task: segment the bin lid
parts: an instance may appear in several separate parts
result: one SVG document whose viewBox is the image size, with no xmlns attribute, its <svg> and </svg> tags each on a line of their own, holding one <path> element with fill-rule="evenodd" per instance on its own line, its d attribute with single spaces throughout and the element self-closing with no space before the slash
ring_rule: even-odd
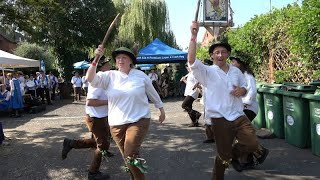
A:
<svg viewBox="0 0 320 180">
<path fill-rule="evenodd" d="M 303 94 L 302 97 L 306 99 L 313 100 L 318 100 L 320 103 L 320 95 L 308 94 Z"/>
<path fill-rule="evenodd" d="M 320 80 L 314 80 L 310 82 L 310 85 L 319 86 L 320 86 Z"/>
<path fill-rule="evenodd" d="M 298 83 L 287 82 L 283 83 L 283 86 L 284 90 L 291 91 L 297 91 L 310 92 L 314 92 L 316 90 L 316 86 L 309 85 Z"/>
<path fill-rule="evenodd" d="M 265 83 L 263 82 L 258 82 L 257 81 L 256 86 L 257 89 L 262 87 Z"/>
<path fill-rule="evenodd" d="M 277 89 L 281 89 L 282 85 L 283 84 L 277 84 L 266 83 L 262 84 L 261 88 L 274 89 L 279 90 Z"/>
<path fill-rule="evenodd" d="M 277 90 L 277 93 L 280 94 L 287 96 L 301 98 L 302 96 L 303 95 L 309 93 L 309 94 L 312 92 L 298 91 L 299 92 L 295 91 L 280 90 Z M 312 93 L 311 95 L 313 95 Z"/>
</svg>

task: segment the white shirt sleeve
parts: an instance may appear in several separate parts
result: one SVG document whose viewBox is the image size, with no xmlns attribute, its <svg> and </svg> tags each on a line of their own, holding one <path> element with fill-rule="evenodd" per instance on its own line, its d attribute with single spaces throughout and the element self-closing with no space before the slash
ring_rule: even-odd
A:
<svg viewBox="0 0 320 180">
<path fill-rule="evenodd" d="M 113 71 L 110 71 L 102 72 L 101 71 L 97 73 L 94 77 L 94 78 L 90 84 L 90 85 L 94 87 L 99 88 L 107 89 L 108 85 L 110 81 L 110 76 L 112 75 Z"/>
<path fill-rule="evenodd" d="M 207 66 L 202 63 L 199 59 L 196 59 L 194 63 L 191 66 L 188 62 L 188 66 L 190 67 L 193 74 L 196 79 L 201 84 L 205 86 L 206 85 L 207 71 Z"/>
<path fill-rule="evenodd" d="M 257 93 L 256 84 L 255 80 L 253 76 L 248 74 L 245 74 L 245 75 L 247 82 L 247 91 L 248 91 L 246 95 L 242 100 L 243 100 L 243 103 L 250 105 L 254 102 L 252 101 L 256 101 L 256 95 Z"/>
<path fill-rule="evenodd" d="M 156 108 L 159 108 L 163 107 L 163 104 L 159 95 L 152 84 L 152 81 L 146 77 L 145 82 L 146 93 L 148 97 L 154 104 Z"/>
</svg>

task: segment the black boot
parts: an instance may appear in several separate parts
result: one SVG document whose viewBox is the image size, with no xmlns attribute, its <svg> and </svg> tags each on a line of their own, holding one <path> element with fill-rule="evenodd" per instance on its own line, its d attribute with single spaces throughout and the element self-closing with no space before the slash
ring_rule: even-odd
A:
<svg viewBox="0 0 320 180">
<path fill-rule="evenodd" d="M 63 143 L 62 156 L 62 160 L 63 160 L 67 158 L 67 155 L 72 148 L 73 148 L 74 140 L 73 140 L 66 138 L 65 138 Z"/>
<path fill-rule="evenodd" d="M 95 173 L 88 172 L 88 180 L 101 180 L 110 179 L 110 176 L 109 175 L 105 173 L 102 173 L 99 171 Z"/>
</svg>

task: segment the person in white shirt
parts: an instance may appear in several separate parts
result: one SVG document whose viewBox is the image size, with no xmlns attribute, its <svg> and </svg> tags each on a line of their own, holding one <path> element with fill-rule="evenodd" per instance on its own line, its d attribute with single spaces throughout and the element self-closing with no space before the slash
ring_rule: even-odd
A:
<svg viewBox="0 0 320 180">
<path fill-rule="evenodd" d="M 81 99 L 81 90 L 82 80 L 78 72 L 75 72 L 73 78 L 72 76 L 71 83 L 73 84 L 74 92 L 74 101 L 75 101 L 79 102 Z"/>
<path fill-rule="evenodd" d="M 202 96 L 200 100 L 200 103 L 203 104 L 204 108 L 204 113 L 203 118 L 205 126 L 205 130 L 206 140 L 203 141 L 203 143 L 214 143 L 215 141 L 213 128 L 211 120 L 211 118 L 206 116 L 205 109 L 206 94 L 205 91 L 206 91 L 204 86 L 202 86 L 199 82 L 196 86 L 199 90 Z M 204 62 L 205 65 L 211 66 L 214 63 L 211 60 L 207 59 L 205 59 Z"/>
<path fill-rule="evenodd" d="M 108 100 L 107 95 L 105 90 L 101 88 L 95 88 L 89 85 L 88 89 L 87 100 L 85 108 L 86 112 L 86 123 L 89 130 L 93 134 L 93 138 L 87 139 L 74 140 L 66 138 L 64 139 L 62 153 L 62 158 L 63 160 L 67 158 L 67 155 L 72 148 L 78 149 L 87 148 L 96 148 L 94 155 L 93 160 L 89 169 L 88 175 L 88 179 L 108 179 L 109 175 L 105 173 L 99 171 L 102 159 L 102 156 L 112 157 L 114 155 L 108 151 L 110 146 L 110 137 L 111 137 L 109 124 L 108 123 Z M 102 72 L 109 71 L 109 61 L 106 59 L 99 61 L 98 69 Z"/>
<path fill-rule="evenodd" d="M 140 157 L 139 149 L 146 135 L 149 128 L 150 120 L 151 116 L 149 107 L 148 98 L 154 103 L 156 108 L 159 108 L 160 112 L 159 120 L 161 124 L 165 119 L 165 113 L 163 108 L 163 104 L 158 94 L 154 88 L 150 79 L 146 74 L 133 68 L 136 63 L 136 57 L 130 49 L 124 47 L 120 47 L 112 52 L 112 56 L 116 63 L 118 70 L 113 70 L 106 72 L 100 72 L 96 73 L 96 60 L 93 61 L 87 72 L 86 77 L 93 87 L 99 87 L 104 89 L 107 91 L 108 101 L 108 119 L 113 139 L 116 143 L 123 157 L 131 175 L 131 179 L 137 179 L 141 180 L 145 179 L 144 174 L 146 170 L 145 163 L 146 161 Z M 95 52 L 97 59 L 103 55 L 104 51 L 103 47 L 99 45 Z"/>
<path fill-rule="evenodd" d="M 84 91 L 84 95 L 87 96 L 89 84 L 90 83 L 86 81 L 86 77 L 84 76 L 82 76 L 82 88 Z"/>
<path fill-rule="evenodd" d="M 153 68 L 151 68 L 151 72 L 148 74 L 149 78 L 153 81 L 158 81 L 158 76 L 155 72 L 155 69 Z"/>
<path fill-rule="evenodd" d="M 231 52 L 231 46 L 226 43 L 216 43 L 211 45 L 209 49 L 209 55 L 216 65 L 210 66 L 203 65 L 200 60 L 196 59 L 196 41 L 199 28 L 199 24 L 197 21 L 193 21 L 190 29 L 192 35 L 189 46 L 188 53 L 188 60 L 189 66 L 195 77 L 206 89 L 205 91 L 206 95 L 205 110 L 206 116 L 210 117 L 212 122 L 215 136 L 217 155 L 215 159 L 215 163 L 212 174 L 212 180 L 219 180 L 224 179 L 224 174 L 225 170 L 231 163 L 234 167 L 239 164 L 238 159 L 241 154 L 249 154 L 258 150 L 258 141 L 255 134 L 255 130 L 250 121 L 244 114 L 243 109 L 242 97 L 247 93 L 246 82 L 243 73 L 237 68 L 231 65 L 226 62 Z M 233 143 L 236 137 L 238 143 Z"/>
<path fill-rule="evenodd" d="M 257 114 L 259 109 L 259 105 L 255 95 L 257 95 L 256 82 L 254 75 L 249 66 L 249 65 L 244 62 L 239 58 L 235 57 L 231 57 L 229 58 L 234 66 L 239 68 L 244 75 L 247 82 L 247 87 L 248 91 L 246 95 L 242 98 L 244 108 L 244 112 L 251 122 L 253 121 Z M 239 158 L 240 163 L 242 164 L 241 169 L 245 170 L 246 169 L 250 169 L 257 163 L 253 162 L 256 160 L 261 165 L 264 161 L 269 151 L 268 149 L 259 144 L 259 150 L 251 154 L 247 157 L 246 156 L 242 157 Z M 242 163 L 243 159 L 247 159 L 247 163 Z M 259 158 L 262 157 L 263 155 L 263 158 Z"/>
<path fill-rule="evenodd" d="M 51 95 L 51 100 L 55 100 L 56 94 L 56 90 L 57 92 L 59 84 L 58 82 L 58 78 L 50 71 L 48 75 L 50 81 L 52 94 Z"/>
<path fill-rule="evenodd" d="M 198 121 L 201 115 L 201 113 L 197 111 L 192 108 L 193 102 L 198 98 L 199 94 L 199 92 L 197 88 L 195 88 L 195 86 L 198 82 L 195 78 L 192 72 L 190 72 L 190 68 L 187 67 L 187 68 L 189 72 L 186 76 L 182 77 L 180 81 L 181 81 L 185 82 L 186 86 L 184 94 L 185 98 L 182 104 L 182 108 L 187 112 L 191 120 L 191 125 L 190 123 L 189 127 L 197 127 L 199 126 L 199 122 Z"/>
<path fill-rule="evenodd" d="M 40 96 L 42 100 L 42 103 L 45 103 L 44 97 L 44 93 L 46 94 L 45 97 L 46 95 L 47 104 L 49 105 L 53 104 L 51 103 L 50 90 L 50 79 L 45 75 L 44 71 L 40 71 L 37 78 L 38 86 L 36 94 Z"/>
</svg>

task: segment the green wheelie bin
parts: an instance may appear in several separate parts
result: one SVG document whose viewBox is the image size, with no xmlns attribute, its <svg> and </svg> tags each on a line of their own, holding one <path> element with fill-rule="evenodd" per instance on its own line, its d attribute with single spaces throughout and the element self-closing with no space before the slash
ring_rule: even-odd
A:
<svg viewBox="0 0 320 180">
<path fill-rule="evenodd" d="M 264 104 L 264 108 L 265 118 L 266 128 L 270 130 L 276 137 L 280 138 L 284 138 L 284 127 L 283 116 L 282 95 L 277 93 L 278 92 L 282 86 L 281 84 L 263 84 L 261 88 L 259 89 L 263 94 Z"/>
<path fill-rule="evenodd" d="M 309 108 L 309 104 L 308 100 L 301 97 L 305 94 L 313 94 L 316 88 L 315 86 L 307 85 L 296 83 L 283 83 L 283 90 L 279 90 L 278 93 L 283 95 L 283 110 L 285 141 L 290 144 L 296 146 L 300 148 L 305 148 L 310 147 L 311 142 L 310 139 L 310 127 Z"/>
<path fill-rule="evenodd" d="M 258 102 L 259 108 L 258 112 L 256 116 L 252 122 L 253 125 L 258 129 L 264 128 L 266 127 L 265 118 L 264 105 L 263 92 L 261 91 L 261 87 L 262 87 L 264 83 L 257 83 L 256 86 L 257 90 L 257 94 L 256 97 Z"/>
<path fill-rule="evenodd" d="M 310 127 L 311 135 L 310 133 L 311 139 L 311 149 L 313 154 L 319 156 L 320 156 L 320 98 L 319 89 L 316 89 L 316 92 L 313 94 L 304 94 L 303 97 L 304 98 L 309 100 L 310 122 Z M 311 85 L 318 86 L 316 87 L 320 86 L 320 81 L 313 81 L 309 84 Z"/>
</svg>

